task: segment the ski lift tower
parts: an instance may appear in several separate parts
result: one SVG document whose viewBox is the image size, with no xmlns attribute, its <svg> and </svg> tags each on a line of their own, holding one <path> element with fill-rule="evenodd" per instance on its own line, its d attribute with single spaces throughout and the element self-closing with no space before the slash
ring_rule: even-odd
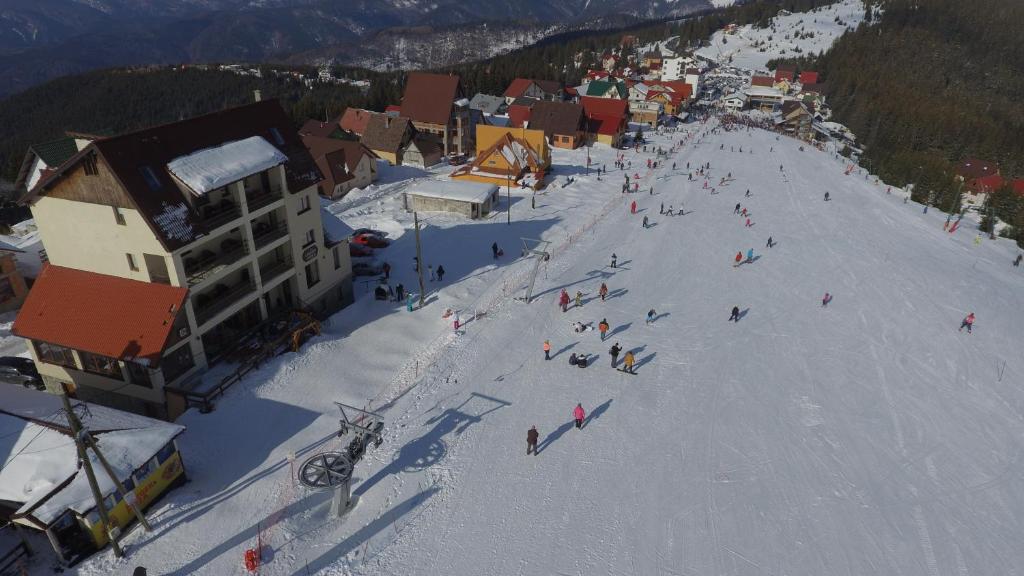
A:
<svg viewBox="0 0 1024 576">
<path fill-rule="evenodd" d="M 523 245 L 523 256 L 533 258 L 534 264 L 530 273 L 529 280 L 525 288 L 525 294 L 520 299 L 525 302 L 530 303 L 536 278 L 542 263 L 549 260 L 550 254 L 546 251 L 551 242 L 535 239 L 525 238 L 521 238 Z"/>
<path fill-rule="evenodd" d="M 312 490 L 332 490 L 334 494 L 332 500 L 330 514 L 335 517 L 340 517 L 353 507 L 354 503 L 351 496 L 350 483 L 354 467 L 365 454 L 369 447 L 378 447 L 383 439 L 384 421 L 381 415 L 335 401 L 341 413 L 338 436 L 345 437 L 350 430 L 355 433 L 344 451 L 332 451 L 315 454 L 303 462 L 299 467 L 298 478 L 299 483 Z"/>
</svg>

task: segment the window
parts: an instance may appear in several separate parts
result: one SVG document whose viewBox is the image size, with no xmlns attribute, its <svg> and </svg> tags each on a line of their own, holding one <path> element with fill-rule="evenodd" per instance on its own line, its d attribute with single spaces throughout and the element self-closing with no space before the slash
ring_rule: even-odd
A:
<svg viewBox="0 0 1024 576">
<path fill-rule="evenodd" d="M 139 484 L 152 474 L 158 468 L 159 464 L 154 456 L 146 462 L 134 475 L 137 484 Z"/>
<path fill-rule="evenodd" d="M 115 219 L 115 221 L 118 225 L 125 226 L 126 222 L 125 218 L 123 214 L 118 207 L 112 207 Z"/>
<path fill-rule="evenodd" d="M 270 130 L 273 139 L 275 143 L 279 146 L 283 146 L 285 143 L 284 139 L 280 131 L 275 127 L 271 127 Z"/>
<path fill-rule="evenodd" d="M 83 169 L 85 174 L 91 176 L 98 175 L 98 171 L 96 158 L 93 156 L 88 156 L 83 162 Z"/>
<path fill-rule="evenodd" d="M 126 253 L 126 257 L 130 270 L 134 271 L 138 271 L 139 269 L 134 257 L 131 253 Z"/>
<path fill-rule="evenodd" d="M 194 359 L 190 345 L 185 344 L 176 350 L 164 356 L 160 366 L 164 377 L 165 384 L 169 384 L 194 367 Z"/>
<path fill-rule="evenodd" d="M 304 195 L 300 197 L 300 203 L 299 207 L 298 214 L 302 214 L 310 209 L 310 200 L 309 195 Z"/>
<path fill-rule="evenodd" d="M 150 166 L 146 165 L 140 167 L 139 170 L 145 181 L 151 190 L 157 191 L 162 188 L 162 184 L 155 171 Z"/>
<path fill-rule="evenodd" d="M 144 366 L 135 362 L 127 361 L 125 364 L 128 371 L 131 383 L 137 385 L 148 388 L 152 388 L 152 382 L 150 376 L 149 370 Z"/>
<path fill-rule="evenodd" d="M 123 488 L 130 493 L 135 488 L 135 484 L 134 479 L 130 477 L 122 481 Z"/>
<path fill-rule="evenodd" d="M 341 259 L 338 245 L 337 247 L 336 245 L 333 249 L 334 270 L 337 270 L 341 268 Z"/>
<path fill-rule="evenodd" d="M 172 440 L 167 444 L 156 454 L 155 458 L 157 459 L 158 463 L 162 464 L 168 460 L 175 452 L 176 448 Z"/>
<path fill-rule="evenodd" d="M 79 355 L 81 359 L 84 371 L 123 380 L 122 371 L 117 359 L 101 355 L 80 351 Z"/>
<path fill-rule="evenodd" d="M 43 342 L 34 342 L 37 355 L 42 362 L 72 368 L 77 368 L 72 351 L 68 348 Z"/>
<path fill-rule="evenodd" d="M 318 283 L 320 279 L 319 274 L 318 262 L 315 260 L 305 267 L 305 271 L 307 288 L 311 288 Z"/>
<path fill-rule="evenodd" d="M 316 239 L 315 238 L 315 233 L 313 229 L 309 229 L 305 235 L 303 246 L 304 247 L 308 246 L 315 243 Z"/>
</svg>

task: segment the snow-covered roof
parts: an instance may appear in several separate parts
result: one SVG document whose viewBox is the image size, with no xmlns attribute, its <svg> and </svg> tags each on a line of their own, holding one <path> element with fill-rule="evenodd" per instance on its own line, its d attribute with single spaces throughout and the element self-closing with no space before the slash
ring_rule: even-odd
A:
<svg viewBox="0 0 1024 576">
<path fill-rule="evenodd" d="M 776 97 L 780 98 L 784 95 L 780 90 L 773 88 L 758 86 L 752 86 L 745 89 L 744 92 L 748 97 Z"/>
<path fill-rule="evenodd" d="M 85 473 L 79 468 L 77 450 L 70 434 L 60 398 L 53 394 L 4 385 L 0 390 L 0 459 L 0 499 L 21 505 L 17 512 L 18 516 L 31 516 L 45 525 L 50 524 L 69 508 L 84 515 L 95 506 Z M 93 433 L 101 450 L 120 478 L 125 479 L 149 460 L 164 446 L 184 431 L 184 427 L 98 405 L 73 402 L 82 424 Z M 107 474 L 96 474 L 101 494 L 107 495 L 116 489 Z M 90 450 L 95 469 L 101 470 L 100 465 Z"/>
<path fill-rule="evenodd" d="M 320 209 L 324 234 L 326 239 L 331 243 L 341 242 L 351 237 L 355 230 L 349 226 L 340 219 L 337 215 L 333 214 L 322 205 Z"/>
<path fill-rule="evenodd" d="M 285 155 L 260 136 L 253 136 L 248 138 L 197 151 L 187 155 L 176 158 L 167 164 L 167 169 L 180 180 L 196 195 L 201 195 L 288 161 Z"/>
<path fill-rule="evenodd" d="M 408 189 L 407 194 L 441 199 L 475 203 L 481 203 L 487 200 L 497 189 L 496 185 L 483 183 L 447 180 L 429 180 L 416 183 Z"/>
</svg>

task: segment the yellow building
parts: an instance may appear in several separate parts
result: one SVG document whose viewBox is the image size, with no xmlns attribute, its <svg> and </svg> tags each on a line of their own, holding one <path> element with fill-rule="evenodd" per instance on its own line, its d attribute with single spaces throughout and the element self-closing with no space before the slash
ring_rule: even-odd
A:
<svg viewBox="0 0 1024 576">
<path fill-rule="evenodd" d="M 0 450 L 30 456 L 10 460 L 0 471 L 0 508 L 11 509 L 10 520 L 16 524 L 45 533 L 59 559 L 65 563 L 73 563 L 104 547 L 109 541 L 108 532 L 123 533 L 134 526 L 136 519 L 128 501 L 143 511 L 172 488 L 186 481 L 185 469 L 176 442 L 184 427 L 97 405 L 74 403 L 84 408 L 76 411 L 84 428 L 89 430 L 126 493 L 122 494 L 91 451 L 89 453 L 99 490 L 111 524 L 110 532 L 101 520 L 85 471 L 80 465 L 76 446 L 65 418 L 45 418 L 46 414 L 61 414 L 62 402 L 56 395 L 4 385 L 0 390 L 0 428 L 7 432 L 0 440 Z"/>
<path fill-rule="evenodd" d="M 534 130 L 518 128 L 478 125 L 476 135 L 477 153 L 473 162 L 456 170 L 451 176 L 454 180 L 464 180 L 501 185 L 523 185 L 538 189 L 543 186 L 544 177 L 551 164 L 550 150 L 543 130 Z"/>
</svg>

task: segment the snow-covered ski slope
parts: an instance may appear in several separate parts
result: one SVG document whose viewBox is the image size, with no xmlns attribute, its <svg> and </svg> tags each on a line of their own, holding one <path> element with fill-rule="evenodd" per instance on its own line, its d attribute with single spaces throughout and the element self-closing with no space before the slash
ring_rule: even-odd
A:
<svg viewBox="0 0 1024 576">
<path fill-rule="evenodd" d="M 708 46 L 698 49 L 698 55 L 724 64 L 757 71 L 766 69 L 768 61 L 778 58 L 794 58 L 826 52 L 838 38 L 848 30 L 854 29 L 864 20 L 865 6 L 862 0 L 844 0 L 815 10 L 776 16 L 768 28 L 755 28 L 750 25 L 741 26 L 735 35 L 726 34 L 721 30 L 713 34 Z M 814 37 L 802 37 L 807 33 L 813 33 Z"/>
<path fill-rule="evenodd" d="M 129 539 L 130 561 L 114 561 L 107 551 L 76 569 L 79 574 L 121 574 L 140 564 L 159 574 L 243 574 L 242 551 L 254 545 L 257 522 L 264 527 L 265 574 L 524 575 L 634 575 L 1013 574 L 1024 561 L 1024 444 L 1023 271 L 1010 265 L 1017 251 L 1007 240 L 974 242 L 975 231 L 942 232 L 944 218 L 846 169 L 835 156 L 762 131 L 742 131 L 697 137 L 675 155 L 680 171 L 658 169 L 644 180 L 655 183 L 655 194 L 618 194 L 621 172 L 612 171 L 601 183 L 582 175 L 567 189 L 552 187 L 538 200 L 537 219 L 552 239 L 611 207 L 610 214 L 558 252 L 539 276 L 534 303 L 505 299 L 455 337 L 438 317 L 445 306 L 500 289 L 499 272 L 453 267 L 453 280 L 426 309 L 410 314 L 361 301 L 300 356 L 288 356 L 227 395 L 212 415 L 188 414 L 183 450 L 193 481 L 157 506 L 153 536 L 136 530 Z M 384 444 L 357 468 L 354 490 L 360 502 L 343 521 L 327 518 L 327 497 L 291 487 L 286 454 L 337 448 L 331 399 L 358 402 L 379 394 L 403 350 L 425 350 L 437 361 L 407 394 L 383 394 L 388 431 Z M 500 221 L 440 229 L 430 237 L 446 245 L 445 264 L 489 249 L 475 244 L 509 227 Z M 607 350 L 614 341 L 637 354 L 636 377 L 611 370 Z M 570 322 L 608 320 L 613 335 L 603 344 L 596 332 L 572 333 Z M 685 163 L 711 163 L 710 191 L 686 179 Z M 560 288 L 583 291 L 586 304 L 563 314 L 555 305 Z M 526 457 L 526 430 L 535 424 L 541 433 L 540 455 Z M 580 401 L 590 416 L 583 431 L 572 429 L 572 409 Z M 754 248 L 756 261 L 733 268 L 735 252 Z M 585 370 L 567 365 L 572 352 L 592 355 Z M 971 310 L 978 318 L 973 335 L 956 329 Z M 660 216 L 660 203 L 685 208 L 685 216 Z M 753 227 L 732 212 L 737 201 L 750 210 Z M 528 211 L 529 196 L 513 205 L 513 215 Z M 551 339 L 553 360 L 543 360 L 543 339 Z M 726 322 L 733 305 L 742 309 L 739 323 Z M 601 281 L 611 290 L 605 303 L 596 296 Z M 636 168 L 651 155 L 627 153 Z M 643 321 L 650 307 L 659 314 L 652 326 Z M 826 309 L 820 303 L 826 290 L 835 296 Z M 607 266 L 614 251 L 620 267 Z"/>
</svg>

